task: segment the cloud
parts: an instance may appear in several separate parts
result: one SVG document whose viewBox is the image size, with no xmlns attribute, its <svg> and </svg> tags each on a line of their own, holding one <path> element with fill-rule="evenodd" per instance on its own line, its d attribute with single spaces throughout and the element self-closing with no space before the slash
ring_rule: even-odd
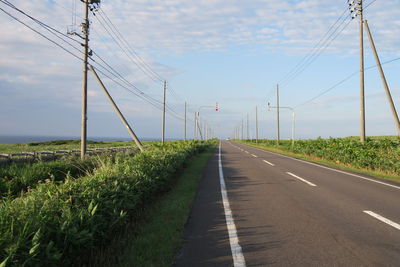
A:
<svg viewBox="0 0 400 267">
<path fill-rule="evenodd" d="M 346 3 L 341 1 L 289 0 L 278 1 L 274 0 L 200 0 L 196 1 L 178 0 L 103 0 L 101 6 L 104 11 L 138 55 L 155 71 L 168 81 L 187 70 L 157 62 L 156 58 L 163 56 L 178 56 L 190 54 L 194 52 L 226 51 L 237 48 L 243 48 L 255 55 L 266 52 L 288 55 L 304 55 L 314 46 L 343 12 L 347 16 Z M 32 103 L 45 103 L 45 99 L 49 99 L 60 106 L 73 107 L 78 110 L 80 106 L 82 71 L 82 62 L 68 54 L 30 30 L 0 12 L 0 23 L 2 27 L 2 36 L 0 44 L 0 90 L 3 95 L 7 95 L 15 101 L 22 99 L 27 102 L 26 109 L 21 111 L 28 114 Z M 116 45 L 103 28 L 99 12 L 96 17 L 91 14 L 91 48 L 109 63 L 124 77 L 149 95 L 160 99 L 160 81 L 154 82 L 154 75 L 149 71 L 135 65 L 131 57 L 138 61 L 137 57 L 128 55 Z M 379 50 L 380 54 L 397 53 L 400 45 L 400 12 L 398 0 L 387 0 L 384 5 L 374 3 L 364 11 L 368 20 Z M 14 0 L 13 4 L 62 32 L 71 27 L 73 19 L 70 1 Z M 344 29 L 342 33 L 331 45 L 327 53 L 343 56 L 355 53 L 358 49 L 358 25 L 355 19 Z M 136 97 L 104 79 L 118 101 L 128 98 L 130 102 L 122 105 L 138 107 L 130 112 L 146 111 L 146 115 L 158 111 Z M 96 89 L 90 90 L 89 95 L 97 106 L 95 110 L 101 112 L 101 93 Z M 75 28 L 79 33 L 83 7 L 81 1 L 76 0 L 77 14 Z M 16 13 L 0 4 L 4 8 L 43 33 L 49 34 L 30 20 Z M 240 101 L 249 103 L 256 100 L 250 97 L 239 96 L 225 99 L 233 102 Z M 63 47 L 68 48 L 81 58 L 81 45 L 75 44 L 78 51 L 63 42 Z M 13 104 L 2 101 L 2 105 L 5 109 Z M 98 86 L 90 75 L 93 88 Z M 242 85 L 248 89 L 254 85 Z M 77 36 L 70 37 L 82 42 Z"/>
</svg>

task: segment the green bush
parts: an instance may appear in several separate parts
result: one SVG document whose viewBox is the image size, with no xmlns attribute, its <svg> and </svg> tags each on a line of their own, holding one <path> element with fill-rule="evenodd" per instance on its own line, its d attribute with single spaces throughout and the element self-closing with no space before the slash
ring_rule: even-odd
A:
<svg viewBox="0 0 400 267">
<path fill-rule="evenodd" d="M 36 187 L 39 183 L 51 180 L 56 182 L 63 181 L 68 176 L 77 178 L 77 177 L 81 176 L 94 169 L 97 161 L 92 158 L 82 161 L 75 157 L 72 158 L 66 158 L 54 161 L 31 163 L 13 163 L 0 166 L 0 199 L 7 197 L 15 197 L 22 193 L 27 191 L 27 189 Z"/>
<path fill-rule="evenodd" d="M 0 208 L 0 255 L 4 266 L 75 266 L 81 264 L 88 264 L 91 252 L 105 245 L 133 219 L 138 218 L 148 202 L 157 196 L 157 193 L 171 186 L 170 182 L 173 175 L 190 156 L 203 150 L 210 146 L 213 142 L 186 141 L 188 142 L 173 142 L 163 145 L 155 144 L 144 152 L 132 156 L 118 155 L 112 158 L 103 158 L 94 174 L 78 179 L 67 179 L 62 185 L 51 181 L 39 185 L 27 194 L 13 200 L 5 200 Z"/>
</svg>

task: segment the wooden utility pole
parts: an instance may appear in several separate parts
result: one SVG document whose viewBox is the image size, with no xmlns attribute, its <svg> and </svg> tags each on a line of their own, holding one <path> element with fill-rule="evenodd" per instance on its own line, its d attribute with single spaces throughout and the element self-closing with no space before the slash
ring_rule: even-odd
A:
<svg viewBox="0 0 400 267">
<path fill-rule="evenodd" d="M 259 135 L 258 130 L 258 108 L 256 105 L 256 143 L 258 143 L 259 136 L 258 133 Z"/>
<path fill-rule="evenodd" d="M 244 121 L 242 118 L 241 132 L 241 137 L 243 138 L 241 138 L 243 141 L 244 137 Z"/>
<path fill-rule="evenodd" d="M 365 99 L 364 78 L 364 40 L 363 35 L 364 37 L 363 30 L 363 7 L 362 0 L 359 0 L 359 8 L 358 13 L 360 20 L 359 24 L 360 30 L 360 84 L 360 140 L 361 142 L 365 142 L 366 137 L 365 122 Z"/>
<path fill-rule="evenodd" d="M 164 81 L 164 90 L 163 105 L 163 109 L 162 126 L 162 144 L 166 143 L 165 142 L 165 122 L 166 106 L 166 93 L 167 83 L 168 82 Z"/>
<path fill-rule="evenodd" d="M 395 121 L 396 129 L 397 127 L 398 136 L 400 136 L 400 123 L 399 119 L 390 91 L 380 60 L 376 49 L 370 29 L 367 20 L 364 20 L 365 26 L 374 55 L 377 67 L 378 67 L 380 74 L 381 78 L 385 91 L 391 110 L 393 116 Z"/>
<path fill-rule="evenodd" d="M 185 105 L 184 120 L 184 140 L 187 140 L 187 104 L 185 101 L 185 103 L 184 107 Z"/>
<path fill-rule="evenodd" d="M 247 140 L 250 139 L 249 123 L 249 113 L 247 113 Z"/>
<path fill-rule="evenodd" d="M 277 142 L 279 145 L 280 139 L 280 116 L 279 99 L 279 85 L 277 85 L 277 92 L 276 90 L 277 96 Z"/>
<path fill-rule="evenodd" d="M 195 111 L 194 113 L 194 140 L 198 139 L 197 138 L 197 115 Z"/>
<path fill-rule="evenodd" d="M 81 159 L 84 159 L 86 154 L 87 148 L 87 84 L 88 62 L 89 38 L 89 21 L 88 17 L 89 13 L 89 0 L 84 0 L 85 10 L 85 18 L 82 24 L 82 30 L 84 38 L 84 47 L 83 70 L 83 75 L 82 98 L 82 107 L 81 128 Z"/>
</svg>

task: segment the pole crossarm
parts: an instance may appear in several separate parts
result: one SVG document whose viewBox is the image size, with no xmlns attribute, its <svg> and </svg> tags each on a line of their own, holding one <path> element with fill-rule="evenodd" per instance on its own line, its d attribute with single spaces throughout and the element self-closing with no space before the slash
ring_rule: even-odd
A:
<svg viewBox="0 0 400 267">
<path fill-rule="evenodd" d="M 279 108 L 280 109 L 288 109 L 292 111 L 294 111 L 294 109 L 290 107 L 280 107 Z M 278 108 L 274 106 L 268 106 L 269 109 L 274 109 Z"/>
</svg>

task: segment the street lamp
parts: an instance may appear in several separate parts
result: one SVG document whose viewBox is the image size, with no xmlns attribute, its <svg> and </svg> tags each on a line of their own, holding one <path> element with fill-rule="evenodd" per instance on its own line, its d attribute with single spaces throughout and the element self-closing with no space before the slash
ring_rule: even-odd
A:
<svg viewBox="0 0 400 267">
<path fill-rule="evenodd" d="M 292 141 L 292 146 L 294 146 L 295 134 L 295 112 L 293 108 L 289 107 L 279 107 L 279 109 L 288 109 L 292 111 L 292 139 L 291 137 Z M 273 109 L 277 109 L 277 107 L 271 106 L 269 102 L 268 103 L 268 110 Z"/>
</svg>

